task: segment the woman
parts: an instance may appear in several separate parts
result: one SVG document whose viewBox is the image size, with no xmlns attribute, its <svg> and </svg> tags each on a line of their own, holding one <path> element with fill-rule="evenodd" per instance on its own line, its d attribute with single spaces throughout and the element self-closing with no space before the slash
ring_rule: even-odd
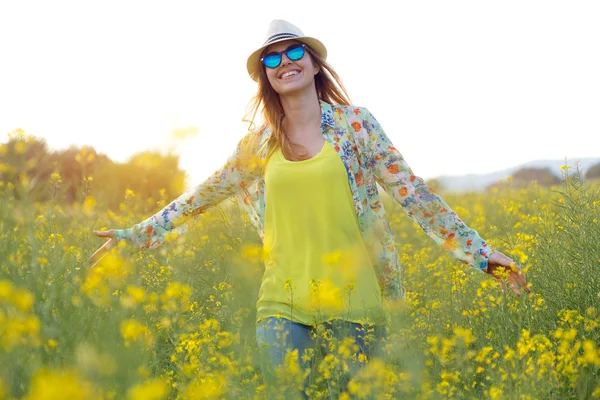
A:
<svg viewBox="0 0 600 400">
<path fill-rule="evenodd" d="M 252 122 L 261 109 L 264 122 L 259 129 L 250 129 L 225 165 L 203 183 L 181 196 L 155 215 L 129 229 L 94 232 L 98 236 L 110 239 L 89 258 L 91 264 L 122 239 L 141 247 L 157 247 L 165 241 L 165 234 L 172 232 L 183 234 L 198 215 L 228 197 L 236 195 L 248 213 L 264 244 L 265 270 L 257 304 L 257 339 L 260 346 L 269 345 L 267 370 L 282 363 L 285 349 L 299 349 L 299 362 L 306 364 L 300 357 L 305 349 L 316 348 L 313 336 L 318 326 L 324 326 L 341 338 L 349 334 L 358 346 L 358 353 L 370 354 L 374 350 L 366 345 L 361 323 L 374 327 L 376 338 L 384 338 L 390 315 L 383 310 L 383 298 L 404 298 L 399 259 L 377 188 L 376 182 L 417 222 L 432 239 L 460 261 L 499 279 L 499 267 L 509 267 L 508 282 L 515 293 L 520 295 L 519 286 L 529 292 L 525 278 L 509 257 L 490 248 L 477 232 L 467 227 L 442 199 L 431 191 L 421 178 L 414 175 L 372 114 L 365 108 L 352 106 L 338 76 L 326 61 L 327 50 L 319 40 L 305 36 L 295 25 L 276 19 L 270 25 L 265 43 L 249 56 L 247 66 L 250 77 L 259 84 L 250 114 Z M 283 330 L 283 347 L 279 348 L 277 330 Z"/>
</svg>

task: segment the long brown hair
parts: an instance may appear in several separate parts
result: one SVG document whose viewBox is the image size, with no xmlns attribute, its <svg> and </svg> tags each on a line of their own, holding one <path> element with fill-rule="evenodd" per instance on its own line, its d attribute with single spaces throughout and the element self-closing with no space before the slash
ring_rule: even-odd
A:
<svg viewBox="0 0 600 400">
<path fill-rule="evenodd" d="M 270 128 L 271 133 L 268 143 L 268 157 L 279 146 L 286 159 L 294 161 L 299 161 L 309 158 L 303 145 L 293 143 L 288 139 L 283 130 L 282 125 L 284 114 L 279 95 L 272 87 L 267 77 L 265 68 L 261 66 L 258 82 L 258 91 L 249 103 L 247 112 L 243 121 L 249 122 L 249 131 L 254 130 L 256 126 L 255 121 L 259 111 L 262 117 L 262 122 L 256 130 L 255 140 L 261 137 L 265 129 Z M 317 53 L 306 44 L 305 48 L 319 71 L 314 77 L 316 90 L 319 99 L 331 104 L 351 105 L 350 99 L 340 78 L 333 68 Z M 301 154 L 297 151 L 304 149 Z"/>
</svg>

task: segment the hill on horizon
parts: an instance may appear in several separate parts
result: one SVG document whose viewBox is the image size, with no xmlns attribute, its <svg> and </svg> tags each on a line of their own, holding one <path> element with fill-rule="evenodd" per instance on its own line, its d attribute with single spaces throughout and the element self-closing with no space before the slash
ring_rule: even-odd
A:
<svg viewBox="0 0 600 400">
<path fill-rule="evenodd" d="M 457 176 L 440 176 L 435 178 L 440 184 L 445 191 L 457 192 L 480 191 L 491 185 L 512 175 L 517 171 L 523 168 L 549 168 L 557 177 L 561 177 L 561 166 L 568 165 L 574 168 L 578 164 L 582 178 L 588 169 L 600 162 L 600 157 L 591 157 L 589 158 L 578 158 L 555 160 L 535 160 L 512 167 L 490 173 L 482 174 L 472 174 Z"/>
</svg>

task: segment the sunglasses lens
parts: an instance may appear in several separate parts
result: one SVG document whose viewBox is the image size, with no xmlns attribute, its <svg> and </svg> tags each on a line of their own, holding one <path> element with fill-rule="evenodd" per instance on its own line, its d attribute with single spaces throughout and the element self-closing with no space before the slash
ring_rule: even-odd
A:
<svg viewBox="0 0 600 400">
<path fill-rule="evenodd" d="M 264 65 L 268 67 L 269 68 L 275 68 L 280 64 L 281 60 L 281 55 L 276 53 L 274 54 L 269 54 L 264 57 L 263 60 Z"/>
<path fill-rule="evenodd" d="M 294 61 L 298 60 L 302 58 L 305 52 L 304 47 L 301 45 L 294 45 L 286 50 L 286 54 L 289 59 Z"/>
</svg>

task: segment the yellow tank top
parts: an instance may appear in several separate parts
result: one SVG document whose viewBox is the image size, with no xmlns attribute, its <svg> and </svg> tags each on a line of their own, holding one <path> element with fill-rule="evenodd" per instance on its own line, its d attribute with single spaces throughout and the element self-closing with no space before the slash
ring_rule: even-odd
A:
<svg viewBox="0 0 600 400">
<path fill-rule="evenodd" d="M 265 270 L 257 303 L 257 321 L 271 316 L 282 317 L 308 325 L 333 319 L 340 319 L 353 322 L 368 322 L 380 325 L 386 324 L 380 287 L 361 235 L 349 185 L 347 172 L 341 159 L 330 143 L 326 141 L 319 153 L 308 160 L 294 162 L 285 159 L 280 149 L 276 150 L 265 165 L 266 200 L 264 238 Z"/>
</svg>

